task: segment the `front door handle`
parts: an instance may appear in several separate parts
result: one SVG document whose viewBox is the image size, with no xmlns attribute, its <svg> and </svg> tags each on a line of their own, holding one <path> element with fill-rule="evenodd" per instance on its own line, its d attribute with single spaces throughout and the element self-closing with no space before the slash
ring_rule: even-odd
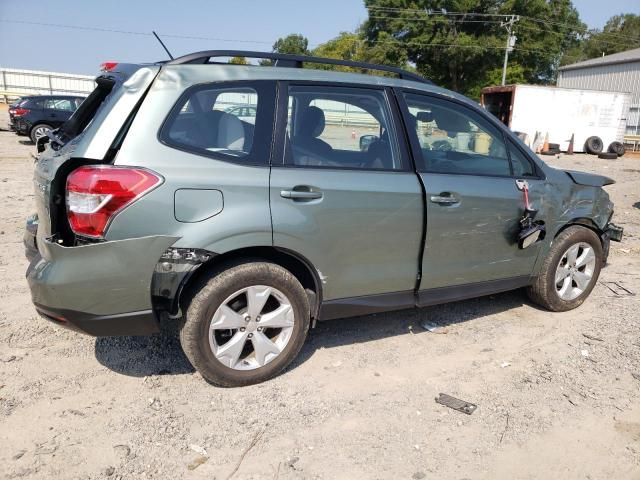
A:
<svg viewBox="0 0 640 480">
<path fill-rule="evenodd" d="M 434 195 L 430 197 L 431 202 L 446 205 L 451 205 L 456 204 L 460 202 L 459 198 L 458 198 L 447 192 L 444 192 L 438 195 Z"/>
<path fill-rule="evenodd" d="M 282 190 L 279 195 L 283 198 L 297 200 L 308 200 L 319 199 L 323 197 L 322 193 L 317 191 L 301 190 Z"/>
</svg>

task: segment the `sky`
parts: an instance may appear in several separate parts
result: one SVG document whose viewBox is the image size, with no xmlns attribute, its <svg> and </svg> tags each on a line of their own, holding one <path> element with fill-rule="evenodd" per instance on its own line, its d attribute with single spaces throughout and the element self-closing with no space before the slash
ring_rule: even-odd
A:
<svg viewBox="0 0 640 480">
<path fill-rule="evenodd" d="M 167 56 L 150 32 L 155 29 L 175 56 L 201 50 L 218 49 L 270 50 L 275 40 L 290 33 L 301 33 L 307 37 L 312 47 L 334 37 L 342 31 L 353 31 L 366 19 L 366 12 L 362 0 L 324 0 L 313 2 L 298 0 L 127 0 L 0 0 L 0 67 L 16 68 L 94 75 L 103 61 L 115 61 L 136 63 L 164 60 Z M 582 20 L 591 28 L 601 28 L 609 17 L 618 13 L 640 13 L 640 0 L 573 0 Z M 93 27 L 113 31 L 93 31 L 32 24 L 41 23 Z M 175 36 L 207 37 L 198 39 L 179 38 Z"/>
</svg>

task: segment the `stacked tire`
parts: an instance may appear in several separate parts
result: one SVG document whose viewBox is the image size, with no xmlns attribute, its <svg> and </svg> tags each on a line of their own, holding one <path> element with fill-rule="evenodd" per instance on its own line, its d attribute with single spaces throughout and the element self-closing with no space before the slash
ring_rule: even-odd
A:
<svg viewBox="0 0 640 480">
<path fill-rule="evenodd" d="M 590 154 L 598 155 L 598 158 L 605 159 L 615 159 L 625 154 L 625 146 L 620 142 L 612 142 L 609 146 L 606 152 L 603 151 L 604 145 L 600 137 L 593 136 L 588 138 L 585 143 L 585 151 Z"/>
</svg>

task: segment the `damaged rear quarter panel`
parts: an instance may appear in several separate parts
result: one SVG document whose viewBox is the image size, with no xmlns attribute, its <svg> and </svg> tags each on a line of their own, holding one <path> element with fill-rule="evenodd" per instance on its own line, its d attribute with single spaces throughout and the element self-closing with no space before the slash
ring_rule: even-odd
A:
<svg viewBox="0 0 640 480">
<path fill-rule="evenodd" d="M 178 237 L 166 236 L 151 236 L 139 238 L 105 242 L 73 247 L 65 247 L 46 240 L 39 240 L 39 247 L 42 258 L 33 261 L 27 272 L 27 279 L 30 285 L 34 303 L 45 307 L 60 308 L 99 315 L 106 315 L 151 310 L 150 284 L 154 269 L 163 252 L 176 241 Z"/>
</svg>

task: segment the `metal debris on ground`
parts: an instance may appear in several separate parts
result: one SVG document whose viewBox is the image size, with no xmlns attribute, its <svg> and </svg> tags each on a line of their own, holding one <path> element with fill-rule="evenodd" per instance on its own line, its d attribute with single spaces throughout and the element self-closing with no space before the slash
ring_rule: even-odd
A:
<svg viewBox="0 0 640 480">
<path fill-rule="evenodd" d="M 424 329 L 428 331 L 433 332 L 439 328 L 438 325 L 430 322 L 425 321 L 421 323 L 421 325 Z"/>
<path fill-rule="evenodd" d="M 436 402 L 443 405 L 466 414 L 470 415 L 477 409 L 477 405 L 456 398 L 444 393 L 440 393 L 438 397 L 434 398 Z"/>
<path fill-rule="evenodd" d="M 612 281 L 601 281 L 600 283 L 609 289 L 614 295 L 622 297 L 627 296 L 635 296 L 635 292 L 632 291 L 622 285 L 618 282 Z"/>
<path fill-rule="evenodd" d="M 425 320 L 420 323 L 421 327 L 426 330 L 432 333 L 444 334 L 449 333 L 447 329 L 435 323 L 431 322 Z"/>
</svg>

